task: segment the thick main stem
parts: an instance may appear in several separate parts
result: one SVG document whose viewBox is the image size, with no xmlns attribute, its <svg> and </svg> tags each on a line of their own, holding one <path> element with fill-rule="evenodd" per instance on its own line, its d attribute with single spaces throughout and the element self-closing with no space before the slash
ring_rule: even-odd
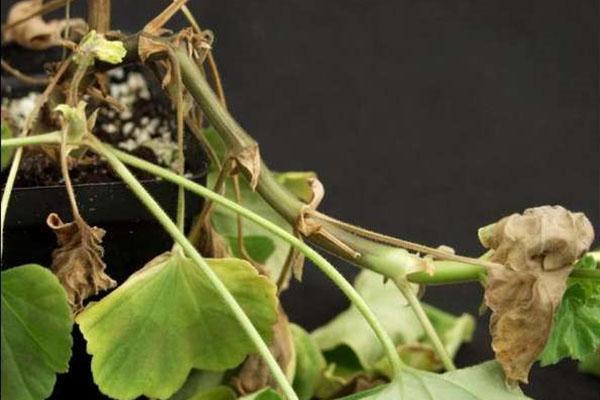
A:
<svg viewBox="0 0 600 400">
<path fill-rule="evenodd" d="M 353 264 L 382 274 L 389 277 L 396 277 L 403 266 L 389 262 L 387 255 L 391 252 L 397 250 L 397 246 L 393 246 L 382 243 L 354 234 L 343 227 L 324 220 L 316 220 L 322 233 L 326 231 L 327 235 L 316 233 L 305 236 L 308 240 L 329 252 Z M 221 104 L 197 66 L 182 47 L 175 51 L 181 68 L 183 82 L 188 90 L 202 109 L 208 119 L 220 135 L 229 151 L 234 153 L 238 150 L 256 144 L 253 138 L 244 131 L 230 114 Z M 297 224 L 305 209 L 306 205 L 280 185 L 264 163 L 262 163 L 256 189 L 267 202 L 293 226 Z M 339 244 L 329 238 L 333 237 L 346 247 L 352 249 L 352 252 L 345 251 Z"/>
<path fill-rule="evenodd" d="M 434 261 L 436 268 L 432 273 L 424 271 L 408 273 L 405 278 L 412 283 L 428 285 L 438 285 L 462 283 L 478 281 L 485 279 L 487 272 L 485 267 L 481 266 L 452 261 Z M 33 136 L 4 139 L 1 142 L 1 148 L 18 147 L 29 145 L 52 144 L 59 144 L 61 140 L 61 132 L 57 131 Z M 575 279 L 593 279 L 600 280 L 600 269 L 573 269 L 569 277 Z M 379 263 L 375 257 L 368 261 L 374 264 Z M 592 253 L 598 258 L 597 251 Z M 153 164 L 148 163 L 147 169 Z M 159 172 L 157 176 L 163 176 Z M 392 264 L 398 266 L 397 262 Z"/>
<path fill-rule="evenodd" d="M 187 239 L 183 233 L 122 162 L 105 146 L 99 142 L 91 142 L 90 146 L 96 151 L 107 159 L 110 165 L 154 216 L 164 228 L 182 248 L 187 255 L 199 266 L 227 305 L 235 315 L 245 332 L 250 338 L 269 367 L 275 379 L 287 398 L 291 400 L 297 400 L 298 398 L 283 372 L 266 344 L 252 323 L 239 304 L 220 279 L 195 248 Z"/>
</svg>

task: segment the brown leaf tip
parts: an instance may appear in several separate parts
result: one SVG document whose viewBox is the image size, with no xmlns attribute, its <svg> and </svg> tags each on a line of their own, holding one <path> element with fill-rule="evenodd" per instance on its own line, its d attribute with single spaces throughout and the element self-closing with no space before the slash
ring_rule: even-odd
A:
<svg viewBox="0 0 600 400">
<path fill-rule="evenodd" d="M 488 280 L 485 292 L 486 305 L 492 310 L 490 325 L 492 344 L 496 359 L 502 364 L 508 383 L 527 382 L 529 370 L 543 350 L 551 330 L 554 316 L 566 288 L 566 282 L 575 262 L 592 244 L 594 236 L 592 224 L 583 213 L 573 213 L 560 206 L 542 206 L 525 210 L 524 214 L 514 214 L 500 220 L 481 236 L 483 245 L 494 251 L 490 260 L 502 266 L 488 268 Z"/>
<path fill-rule="evenodd" d="M 116 282 L 105 273 L 106 265 L 103 260 L 104 250 L 102 246 L 102 240 L 106 232 L 102 229 L 97 227 L 91 227 L 80 217 L 69 223 L 64 223 L 56 213 L 50 213 L 47 218 L 47 224 L 54 232 L 57 238 L 58 247 L 53 251 L 51 268 L 65 289 L 70 303 L 75 311 L 79 311 L 82 307 L 85 299 L 102 291 L 116 286 Z"/>
</svg>

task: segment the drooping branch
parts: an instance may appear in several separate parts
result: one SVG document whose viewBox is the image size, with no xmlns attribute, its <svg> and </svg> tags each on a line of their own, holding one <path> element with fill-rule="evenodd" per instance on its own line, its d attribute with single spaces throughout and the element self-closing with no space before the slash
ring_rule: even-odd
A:
<svg viewBox="0 0 600 400">
<path fill-rule="evenodd" d="M 257 182 L 256 189 L 267 202 L 293 226 L 297 226 L 300 221 L 313 227 L 304 234 L 308 240 L 329 252 L 354 264 L 375 271 L 392 278 L 396 278 L 402 268 L 401 261 L 411 262 L 409 258 L 399 257 L 397 246 L 387 244 L 358 235 L 347 229 L 346 224 L 335 224 L 324 218 L 318 218 L 306 212 L 306 205 L 280 185 L 268 168 L 261 160 L 260 172 Z M 240 149 L 256 144 L 255 140 L 243 129 L 220 103 L 208 83 L 184 48 L 180 48 L 176 52 L 182 71 L 182 78 L 187 89 L 201 107 L 207 118 L 221 136 L 225 145 L 230 152 L 234 153 Z M 481 261 L 464 258 L 460 261 L 471 262 L 476 265 L 486 265 Z M 420 250 L 428 248 L 420 245 Z M 452 254 L 446 256 L 452 259 Z"/>
</svg>

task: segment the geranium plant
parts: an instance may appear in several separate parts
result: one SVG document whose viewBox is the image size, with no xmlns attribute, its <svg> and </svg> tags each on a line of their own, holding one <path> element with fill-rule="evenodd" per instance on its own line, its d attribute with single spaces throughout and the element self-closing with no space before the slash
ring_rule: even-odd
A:
<svg viewBox="0 0 600 400">
<path fill-rule="evenodd" d="M 42 399 L 51 395 L 57 374 L 67 373 L 71 353 L 71 329 L 81 330 L 92 359 L 90 367 L 99 392 L 116 399 L 269 399 L 513 399 L 526 398 L 518 384 L 526 383 L 533 362 L 549 365 L 567 357 L 582 361 L 581 368 L 598 374 L 600 343 L 600 252 L 590 250 L 595 235 L 587 216 L 556 206 L 537 207 L 500 218 L 477 233 L 486 252 L 479 258 L 463 257 L 444 245 L 434 248 L 374 232 L 317 211 L 325 191 L 314 172 L 272 173 L 261 158 L 258 144 L 228 112 L 212 47 L 213 33 L 201 28 L 183 0 L 174 0 L 139 32 L 127 35 L 110 27 L 110 0 L 88 0 L 88 20 L 45 21 L 42 14 L 69 5 L 69 0 L 27 1 L 16 3 L 2 28 L 3 38 L 37 50 L 58 45 L 65 49 L 63 60 L 49 66 L 45 89 L 18 127 L 2 110 L 2 166 L 8 170 L 1 203 L 3 228 L 13 186 L 26 150 L 41 147 L 58 162 L 74 220 L 65 223 L 57 213 L 48 214 L 47 223 L 56 235 L 58 246 L 52 250 L 52 265 L 9 266 L 2 274 L 2 398 L 7 400 Z M 110 167 L 173 238 L 172 250 L 155 256 L 122 283 L 111 279 L 111 267 L 103 261 L 103 240 L 107 232 L 86 222 L 85 210 L 80 210 L 69 174 L 93 156 Z M 111 71 L 135 63 L 153 72 L 176 114 L 175 149 L 168 165 L 148 161 L 101 141 L 97 133 L 98 102 L 122 110 L 124 106 L 107 91 Z M 452 360 L 462 343 L 471 339 L 475 319 L 469 315 L 455 316 L 420 301 L 420 289 L 426 286 L 463 282 L 484 285 L 484 303 L 491 311 L 490 333 L 496 359 L 459 370 Z M 289 321 L 278 299 L 293 278 L 301 282 L 304 259 L 308 259 L 349 298 L 351 306 L 327 324 L 310 333 Z M 177 215 L 173 221 L 129 168 L 169 181 L 178 188 Z M 186 178 L 185 157 L 185 135 L 191 133 L 211 160 L 205 186 Z M 353 264 L 362 270 L 353 286 L 314 247 Z M 185 191 L 206 199 L 192 226 L 186 226 Z M 174 14 L 182 12 L 191 26 L 176 33 L 165 28 Z M 37 80 L 3 62 L 5 70 L 26 82 Z"/>
</svg>

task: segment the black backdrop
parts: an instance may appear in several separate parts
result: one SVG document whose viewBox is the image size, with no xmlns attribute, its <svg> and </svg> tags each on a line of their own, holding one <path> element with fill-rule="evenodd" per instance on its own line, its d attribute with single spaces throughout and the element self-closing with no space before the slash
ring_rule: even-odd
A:
<svg viewBox="0 0 600 400">
<path fill-rule="evenodd" d="M 216 32 L 215 49 L 232 113 L 259 142 L 264 159 L 276 170 L 316 170 L 328 191 L 321 210 L 333 215 L 396 236 L 435 245 L 445 243 L 466 254 L 477 255 L 482 251 L 476 237 L 476 229 L 502 216 L 534 205 L 557 204 L 586 213 L 598 230 L 600 214 L 598 5 L 596 0 L 468 1 L 265 0 L 261 1 L 191 0 L 189 5 L 205 27 Z M 310 266 L 306 268 L 305 285 L 296 284 L 283 296 L 291 318 L 313 329 L 347 306 L 342 295 Z M 578 374 L 574 363 L 564 362 L 552 368 L 535 368 L 525 392 L 537 399 L 600 399 L 600 380 Z M 477 313 L 482 292 L 475 284 L 428 288 L 425 299 L 450 311 Z M 114 1 L 114 26 L 137 31 L 169 1 Z M 485 318 L 481 318 L 474 342 L 463 347 L 456 359 L 460 367 L 491 358 Z M 356 271 L 334 260 L 348 277 Z M 7 6 L 14 1 L 2 1 L 3 20 Z M 181 27 L 182 19 L 178 17 L 172 27 Z M 82 9 L 81 0 L 74 5 L 75 11 Z"/>
</svg>

